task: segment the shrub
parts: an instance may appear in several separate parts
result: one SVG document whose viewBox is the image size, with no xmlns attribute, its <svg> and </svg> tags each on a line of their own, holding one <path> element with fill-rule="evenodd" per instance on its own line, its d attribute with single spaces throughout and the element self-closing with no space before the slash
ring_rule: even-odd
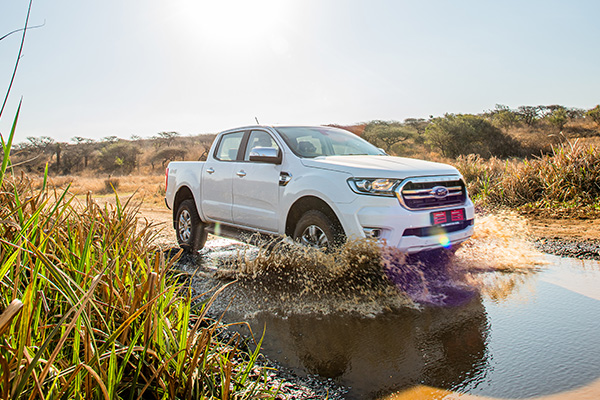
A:
<svg viewBox="0 0 600 400">
<path fill-rule="evenodd" d="M 401 123 L 394 121 L 372 121 L 366 125 L 363 133 L 363 137 L 375 145 L 384 149 L 388 152 L 392 152 L 392 148 L 396 145 L 409 139 L 415 137 L 415 133 L 413 129 L 402 125 Z"/>
<path fill-rule="evenodd" d="M 106 193 L 111 193 L 116 192 L 119 187 L 120 181 L 118 178 L 109 178 L 105 180 L 104 181 L 104 188 L 103 192 Z"/>
<path fill-rule="evenodd" d="M 569 120 L 566 108 L 557 108 L 552 111 L 548 116 L 548 121 L 561 132 L 565 125 Z"/>
<path fill-rule="evenodd" d="M 586 112 L 586 116 L 596 123 L 599 127 L 600 125 L 600 105 L 597 105 L 597 106 L 591 109 Z"/>
<path fill-rule="evenodd" d="M 180 148 L 175 148 L 167 147 L 159 150 L 150 157 L 149 160 L 152 166 L 152 169 L 154 169 L 155 165 L 160 164 L 164 168 L 167 163 L 179 159 L 184 160 L 187 150 Z"/>
<path fill-rule="evenodd" d="M 488 121 L 481 117 L 470 115 L 461 115 L 447 114 L 442 118 L 434 118 L 426 130 L 426 143 L 440 150 L 443 156 L 454 158 L 461 155 L 476 154 L 486 158 L 494 156 L 505 157 L 517 154 L 519 150 L 518 142 L 495 127 Z"/>
<path fill-rule="evenodd" d="M 132 172 L 138 164 L 137 159 L 140 150 L 133 144 L 126 142 L 116 142 L 109 144 L 100 151 L 99 162 L 102 170 L 109 173 L 128 174 Z"/>
</svg>

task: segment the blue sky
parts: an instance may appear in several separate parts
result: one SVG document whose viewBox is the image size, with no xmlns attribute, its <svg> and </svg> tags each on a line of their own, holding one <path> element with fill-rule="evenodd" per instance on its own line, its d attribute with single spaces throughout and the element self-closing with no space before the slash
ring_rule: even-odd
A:
<svg viewBox="0 0 600 400">
<path fill-rule="evenodd" d="M 520 105 L 557 104 L 588 109 L 600 103 L 599 1 L 508 1 L 276 0 L 231 1 L 155 0 L 104 1 L 34 0 L 29 24 L 46 26 L 28 32 L 11 99 L 0 121 L 0 132 L 6 135 L 21 95 L 24 101 L 16 141 L 24 141 L 27 136 L 50 136 L 59 141 L 68 141 L 76 135 L 95 139 L 113 135 L 128 139 L 132 135 L 150 137 L 161 131 L 177 131 L 184 135 L 214 132 L 252 123 L 257 116 L 261 123 L 304 124 L 355 123 L 377 119 L 393 120 L 451 113 L 481 113 L 499 103 L 515 108 Z M 0 35 L 23 26 L 29 1 L 13 0 L 0 3 Z M 19 34 L 0 41 L 0 94 L 7 89 L 21 39 Z"/>
</svg>

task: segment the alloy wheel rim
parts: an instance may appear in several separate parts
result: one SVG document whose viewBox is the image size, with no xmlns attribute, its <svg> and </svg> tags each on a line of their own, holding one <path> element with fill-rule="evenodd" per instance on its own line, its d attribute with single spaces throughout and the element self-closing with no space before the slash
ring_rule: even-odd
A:
<svg viewBox="0 0 600 400">
<path fill-rule="evenodd" d="M 301 243 L 304 245 L 320 249 L 328 247 L 329 243 L 329 240 L 323 229 L 316 225 L 310 225 L 306 227 L 301 236 Z"/>
<path fill-rule="evenodd" d="M 191 216 L 188 210 L 183 210 L 180 215 L 178 225 L 179 235 L 183 242 L 189 242 L 191 235 Z"/>
</svg>

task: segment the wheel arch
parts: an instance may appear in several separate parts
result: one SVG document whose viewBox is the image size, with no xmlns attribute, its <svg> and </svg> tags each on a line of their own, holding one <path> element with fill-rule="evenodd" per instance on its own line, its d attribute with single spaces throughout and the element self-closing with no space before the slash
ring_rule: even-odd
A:
<svg viewBox="0 0 600 400">
<path fill-rule="evenodd" d="M 315 196 L 308 195 L 303 197 L 302 197 L 295 201 L 290 208 L 286 219 L 285 230 L 285 234 L 288 236 L 293 236 L 296 225 L 304 213 L 310 210 L 317 210 L 322 212 L 335 224 L 342 234 L 345 234 L 343 227 L 334 210 L 329 205 L 329 204 L 320 198 Z"/>
<path fill-rule="evenodd" d="M 176 230 L 176 218 L 177 212 L 181 203 L 186 200 L 190 199 L 194 200 L 195 205 L 195 200 L 193 194 L 191 190 L 188 186 L 183 186 L 178 189 L 174 199 L 172 211 L 173 213 L 173 226 Z"/>
</svg>

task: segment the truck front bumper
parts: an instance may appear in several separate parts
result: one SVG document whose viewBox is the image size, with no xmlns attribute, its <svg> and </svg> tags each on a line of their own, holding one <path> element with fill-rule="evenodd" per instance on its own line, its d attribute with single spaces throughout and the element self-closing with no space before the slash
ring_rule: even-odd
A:
<svg viewBox="0 0 600 400">
<path fill-rule="evenodd" d="M 396 247 L 407 253 L 414 253 L 448 247 L 459 244 L 473 235 L 474 209 L 473 204 L 469 198 L 463 205 L 441 208 L 421 210 L 409 210 L 403 207 L 396 198 L 388 198 L 372 196 L 359 196 L 356 200 L 350 203 L 336 205 L 341 215 L 341 219 L 344 230 L 349 239 L 371 236 L 383 241 L 386 245 Z M 432 225 L 432 212 L 464 209 L 464 220 L 459 222 L 439 225 Z"/>
</svg>

